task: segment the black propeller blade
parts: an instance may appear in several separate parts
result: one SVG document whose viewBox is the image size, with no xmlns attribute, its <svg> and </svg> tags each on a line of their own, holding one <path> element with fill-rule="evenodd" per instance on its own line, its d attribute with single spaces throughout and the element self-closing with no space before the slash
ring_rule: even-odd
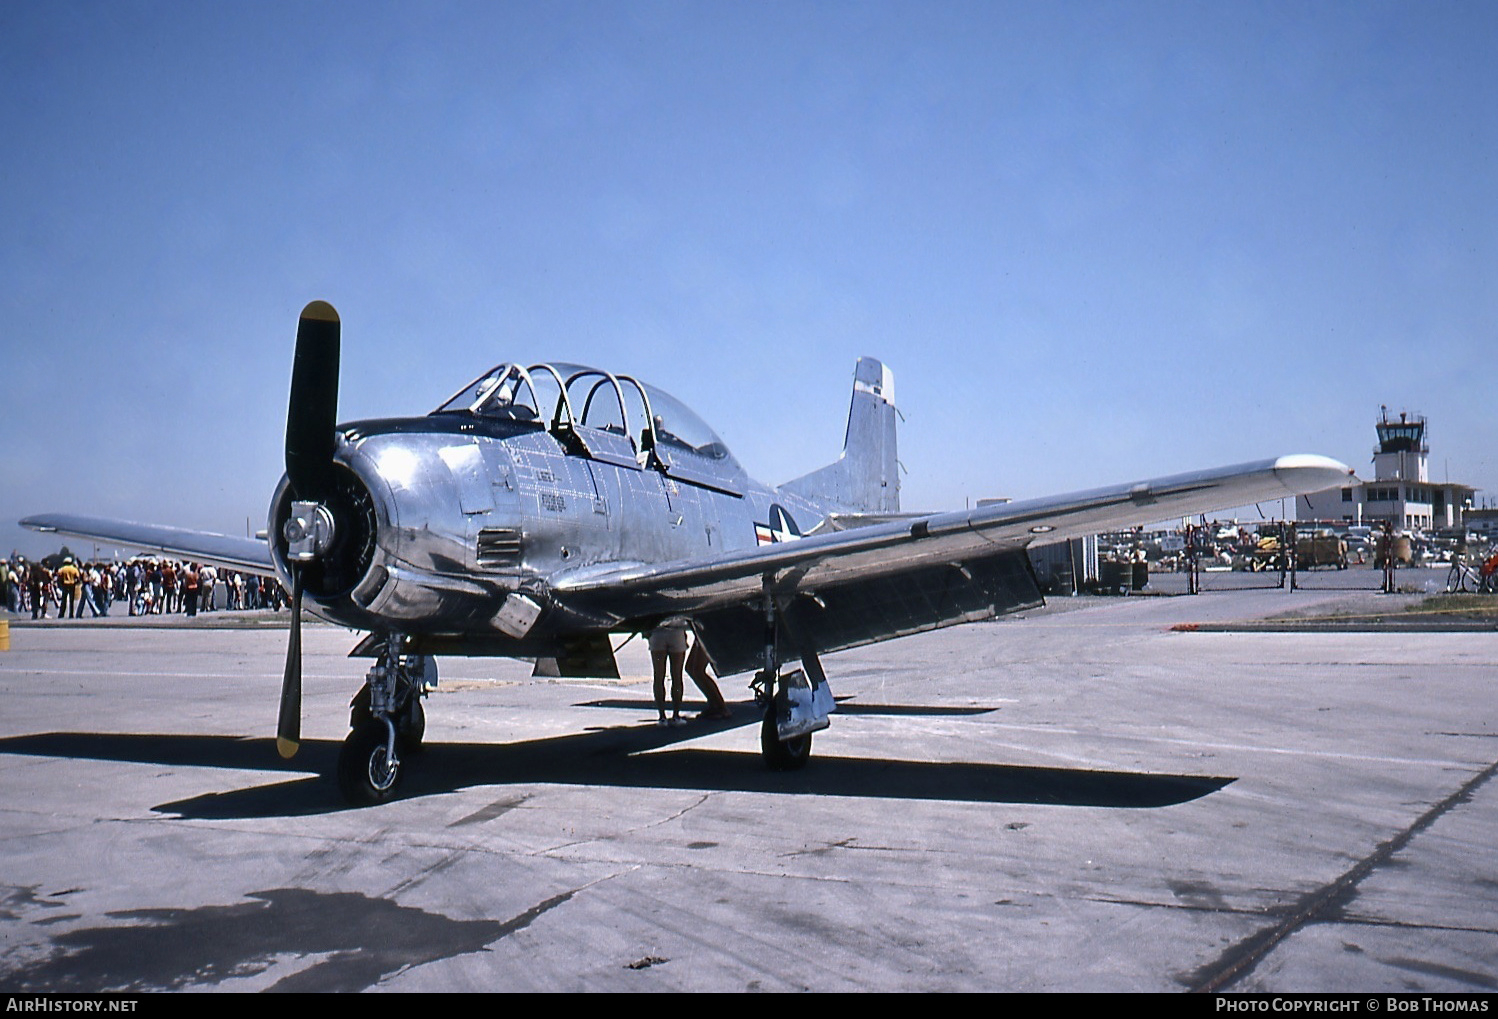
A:
<svg viewBox="0 0 1498 1019">
<path fill-rule="evenodd" d="M 334 308 L 324 301 L 313 301 L 303 309 L 299 322 L 292 376 L 285 442 L 286 471 L 294 494 L 299 500 L 324 502 L 334 490 L 334 463 L 340 346 L 340 320 Z M 293 584 L 290 631 L 277 726 L 277 748 L 281 758 L 290 759 L 299 749 L 301 701 L 301 614 L 304 582 L 302 564 L 290 562 Z"/>
<path fill-rule="evenodd" d="M 297 497 L 304 500 L 322 500 L 331 491 L 338 391 L 340 350 L 340 319 L 331 304 L 314 300 L 302 310 L 298 329 L 288 411 L 285 446 L 286 471 Z"/>
<path fill-rule="evenodd" d="M 302 686 L 301 679 L 301 617 L 303 586 L 301 568 L 293 566 L 293 586 L 289 640 L 280 703 L 277 733 L 277 750 L 282 759 L 291 759 L 298 752 L 300 740 L 300 721 Z"/>
</svg>

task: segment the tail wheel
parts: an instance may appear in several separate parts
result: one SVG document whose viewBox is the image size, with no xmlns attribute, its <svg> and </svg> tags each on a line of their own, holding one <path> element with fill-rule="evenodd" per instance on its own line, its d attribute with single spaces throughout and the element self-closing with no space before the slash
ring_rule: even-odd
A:
<svg viewBox="0 0 1498 1019">
<path fill-rule="evenodd" d="M 365 723 L 356 726 L 343 743 L 338 761 L 337 774 L 340 792 L 351 805 L 364 806 L 386 802 L 393 797 L 402 773 L 399 758 L 393 759 L 388 754 L 387 731 L 385 725 Z"/>
</svg>

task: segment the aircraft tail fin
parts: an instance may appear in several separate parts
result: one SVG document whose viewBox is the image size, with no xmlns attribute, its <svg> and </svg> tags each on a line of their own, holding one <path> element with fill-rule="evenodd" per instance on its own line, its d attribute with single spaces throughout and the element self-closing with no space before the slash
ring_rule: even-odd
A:
<svg viewBox="0 0 1498 1019">
<path fill-rule="evenodd" d="M 861 514 L 899 513 L 899 491 L 893 373 L 877 359 L 863 356 L 857 363 L 843 454 L 833 463 L 782 485 L 781 490 L 824 503 L 830 503 L 845 511 Z"/>
</svg>

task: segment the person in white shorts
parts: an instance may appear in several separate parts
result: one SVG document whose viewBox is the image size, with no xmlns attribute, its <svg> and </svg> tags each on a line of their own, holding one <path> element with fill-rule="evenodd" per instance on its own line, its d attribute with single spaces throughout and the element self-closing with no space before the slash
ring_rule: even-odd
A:
<svg viewBox="0 0 1498 1019">
<path fill-rule="evenodd" d="M 653 694 L 658 713 L 657 726 L 679 726 L 686 723 L 679 714 L 683 693 L 683 673 L 687 652 L 687 634 L 692 625 L 686 617 L 669 617 L 650 633 L 649 644 L 653 667 Z M 668 663 L 671 671 L 671 688 L 672 710 L 669 722 L 666 714 L 665 677 Z"/>
</svg>

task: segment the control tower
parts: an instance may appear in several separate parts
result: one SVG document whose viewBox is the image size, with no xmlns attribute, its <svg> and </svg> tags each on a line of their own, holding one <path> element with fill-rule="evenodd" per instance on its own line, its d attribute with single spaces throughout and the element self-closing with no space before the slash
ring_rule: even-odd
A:
<svg viewBox="0 0 1498 1019">
<path fill-rule="evenodd" d="M 1464 513 L 1471 504 L 1476 491 L 1469 486 L 1448 482 L 1432 483 L 1428 474 L 1429 452 L 1426 417 L 1401 412 L 1396 419 L 1391 419 L 1387 406 L 1382 406 L 1376 426 L 1378 442 L 1373 451 L 1373 479 L 1297 499 L 1297 520 L 1350 524 L 1377 524 L 1387 521 L 1397 529 L 1442 529 L 1462 526 Z"/>
<path fill-rule="evenodd" d="M 1428 468 L 1429 448 L 1426 439 L 1426 420 L 1423 415 L 1412 418 L 1402 411 L 1397 421 L 1390 421 L 1387 406 L 1382 406 L 1380 419 L 1376 425 L 1378 444 L 1375 448 L 1373 460 L 1375 481 L 1406 481 L 1424 484 L 1429 483 Z"/>
</svg>

